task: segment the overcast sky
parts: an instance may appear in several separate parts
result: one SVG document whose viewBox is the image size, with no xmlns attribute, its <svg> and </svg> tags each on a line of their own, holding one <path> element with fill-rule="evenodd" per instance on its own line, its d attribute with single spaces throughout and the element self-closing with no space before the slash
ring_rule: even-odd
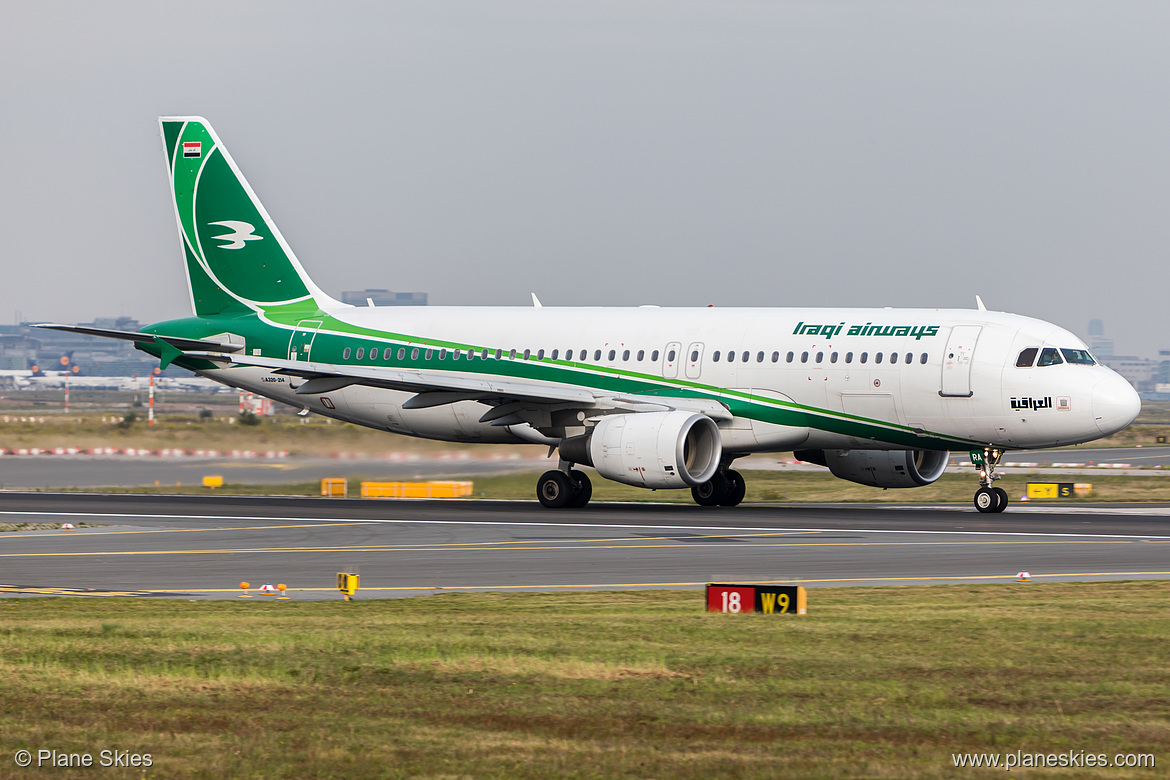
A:
<svg viewBox="0 0 1170 780">
<path fill-rule="evenodd" d="M 431 304 L 528 304 L 531 290 L 547 305 L 702 305 L 971 307 L 977 292 L 991 308 L 1038 316 L 1085 335 L 1089 317 L 1101 317 L 1121 353 L 1151 354 L 1170 345 L 1166 314 L 1170 272 L 1170 5 L 1163 2 L 640 2 L 317 2 L 8 3 L 0 31 L 0 233 L 3 239 L 0 322 L 17 317 L 73 322 L 126 313 L 150 322 L 190 313 L 156 118 L 164 113 L 207 116 L 313 278 L 327 291 L 374 288 L 429 292 Z"/>
</svg>

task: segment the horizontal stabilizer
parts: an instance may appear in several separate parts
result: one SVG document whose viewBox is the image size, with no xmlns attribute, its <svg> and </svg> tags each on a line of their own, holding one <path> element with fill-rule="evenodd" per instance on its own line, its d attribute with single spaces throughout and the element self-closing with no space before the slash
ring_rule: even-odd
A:
<svg viewBox="0 0 1170 780">
<path fill-rule="evenodd" d="M 240 351 L 244 346 L 216 341 L 163 336 L 141 332 L 47 323 L 31 325 L 36 328 L 42 328 L 102 337 L 131 341 L 139 343 L 157 343 L 160 339 L 181 351 L 199 350 L 229 353 Z"/>
</svg>

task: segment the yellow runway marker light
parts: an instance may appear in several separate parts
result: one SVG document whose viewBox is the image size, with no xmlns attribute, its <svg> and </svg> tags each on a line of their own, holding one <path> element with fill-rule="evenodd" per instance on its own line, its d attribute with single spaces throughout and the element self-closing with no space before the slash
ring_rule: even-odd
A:
<svg viewBox="0 0 1170 780">
<path fill-rule="evenodd" d="M 277 600 L 288 600 L 291 598 L 287 596 L 287 587 L 284 583 L 280 583 L 276 586 L 280 594 Z"/>
<path fill-rule="evenodd" d="M 345 601 L 350 601 L 359 587 L 359 575 L 351 573 L 338 572 L 337 575 L 337 589 L 343 594 Z"/>
<path fill-rule="evenodd" d="M 239 586 L 244 592 L 238 598 L 252 598 L 252 596 L 247 592 L 250 587 L 250 583 L 246 582 L 240 582 Z"/>
</svg>

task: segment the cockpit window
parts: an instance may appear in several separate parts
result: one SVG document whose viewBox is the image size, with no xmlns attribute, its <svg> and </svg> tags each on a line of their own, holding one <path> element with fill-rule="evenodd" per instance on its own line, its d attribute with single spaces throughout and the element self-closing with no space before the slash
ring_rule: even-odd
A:
<svg viewBox="0 0 1170 780">
<path fill-rule="evenodd" d="M 1054 348 L 1044 348 L 1041 353 L 1037 365 L 1039 367 L 1044 367 L 1063 363 L 1059 351 Z"/>
<path fill-rule="evenodd" d="M 1021 351 L 1015 363 L 1016 367 L 1031 367 L 1035 361 L 1039 348 L 1030 347 Z"/>
<path fill-rule="evenodd" d="M 1073 364 L 1092 365 L 1096 363 L 1093 357 L 1087 350 L 1075 349 L 1067 349 L 1061 348 L 1061 352 L 1068 363 Z"/>
</svg>

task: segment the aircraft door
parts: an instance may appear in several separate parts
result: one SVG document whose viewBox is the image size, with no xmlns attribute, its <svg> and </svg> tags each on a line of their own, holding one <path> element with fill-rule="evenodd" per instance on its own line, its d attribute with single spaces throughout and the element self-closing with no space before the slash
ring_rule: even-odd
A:
<svg viewBox="0 0 1170 780">
<path fill-rule="evenodd" d="M 678 375 L 678 369 L 679 363 L 682 359 L 680 342 L 671 342 L 666 345 L 663 355 L 663 376 L 666 378 L 676 378 Z"/>
<path fill-rule="evenodd" d="M 686 361 L 686 377 L 694 379 L 700 378 L 704 347 L 702 342 L 694 342 L 688 348 L 684 357 Z"/>
<path fill-rule="evenodd" d="M 295 361 L 300 360 L 309 362 L 311 354 L 311 348 L 322 322 L 318 320 L 301 320 L 291 335 L 288 349 L 289 359 Z"/>
<path fill-rule="evenodd" d="M 952 328 L 943 357 L 940 395 L 944 397 L 971 397 L 973 393 L 970 382 L 971 361 L 982 326 L 974 325 L 959 325 Z"/>
</svg>

